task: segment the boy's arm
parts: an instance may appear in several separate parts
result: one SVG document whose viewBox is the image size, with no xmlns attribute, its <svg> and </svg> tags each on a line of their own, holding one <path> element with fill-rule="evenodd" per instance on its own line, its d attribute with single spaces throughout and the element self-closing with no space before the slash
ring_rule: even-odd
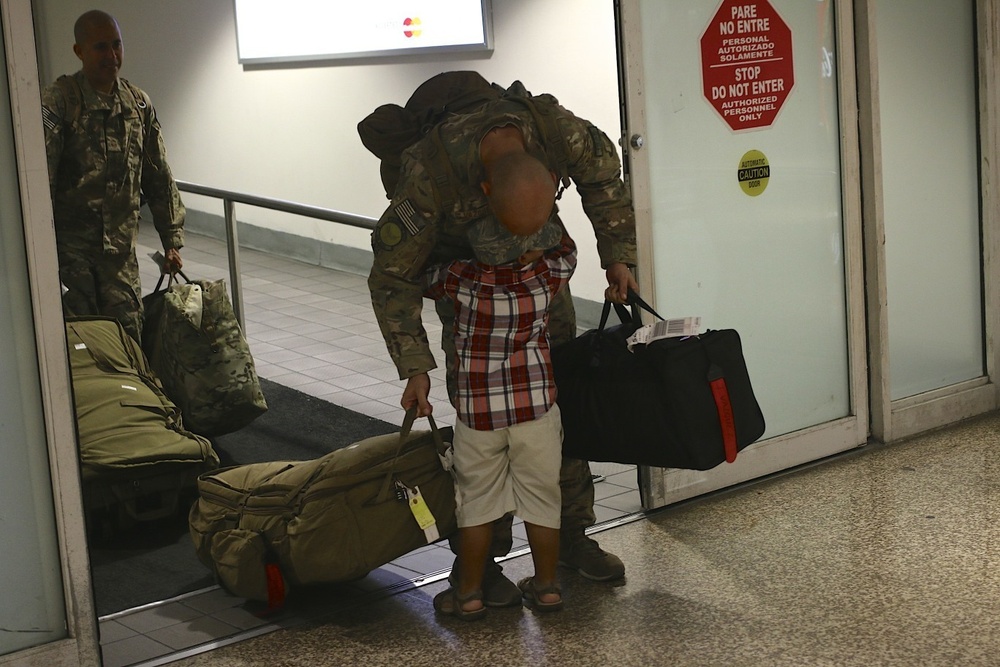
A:
<svg viewBox="0 0 1000 667">
<path fill-rule="evenodd" d="M 423 275 L 421 279 L 421 283 L 424 298 L 435 300 L 442 298 L 445 294 L 444 289 L 444 276 L 447 265 L 436 265 L 428 269 Z"/>
<path fill-rule="evenodd" d="M 551 283 L 556 291 L 562 287 L 568 281 L 575 271 L 578 259 L 576 244 L 564 229 L 560 244 L 543 255 L 543 259 L 548 268 Z"/>
</svg>

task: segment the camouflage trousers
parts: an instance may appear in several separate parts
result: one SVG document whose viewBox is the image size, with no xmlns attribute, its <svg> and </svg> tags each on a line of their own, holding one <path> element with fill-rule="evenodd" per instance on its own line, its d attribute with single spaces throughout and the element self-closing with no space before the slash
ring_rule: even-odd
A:
<svg viewBox="0 0 1000 667">
<path fill-rule="evenodd" d="M 134 251 L 124 256 L 98 256 L 95 260 L 94 253 L 72 249 L 60 248 L 58 252 L 60 281 L 66 289 L 63 295 L 63 307 L 65 316 L 88 316 L 97 315 L 111 317 L 119 321 L 125 329 L 136 341 L 141 342 L 143 310 L 138 264 Z"/>
<path fill-rule="evenodd" d="M 561 503 L 561 539 L 566 543 L 582 536 L 585 529 L 596 522 L 594 511 L 594 486 L 589 463 L 585 460 L 563 457 L 560 473 Z M 575 309 L 568 285 L 557 294 L 550 307 L 549 330 L 551 343 L 553 347 L 576 337 L 576 322 Z M 443 326 L 441 344 L 445 354 L 447 367 L 446 372 L 449 396 L 454 400 L 457 384 L 456 364 L 457 354 L 453 333 L 454 310 L 449 300 L 441 300 L 434 304 Z M 491 557 L 505 556 L 512 547 L 512 515 L 507 515 L 494 523 Z M 456 544 L 452 541 L 452 550 L 456 550 Z"/>
</svg>

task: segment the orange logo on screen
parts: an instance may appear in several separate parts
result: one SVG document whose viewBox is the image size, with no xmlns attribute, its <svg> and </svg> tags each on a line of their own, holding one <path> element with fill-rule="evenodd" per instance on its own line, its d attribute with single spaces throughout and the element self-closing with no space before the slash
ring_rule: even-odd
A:
<svg viewBox="0 0 1000 667">
<path fill-rule="evenodd" d="M 419 28 L 421 22 L 419 18 L 415 17 L 413 18 L 407 18 L 403 21 L 404 29 L 403 34 L 408 38 L 419 37 L 422 31 Z"/>
</svg>

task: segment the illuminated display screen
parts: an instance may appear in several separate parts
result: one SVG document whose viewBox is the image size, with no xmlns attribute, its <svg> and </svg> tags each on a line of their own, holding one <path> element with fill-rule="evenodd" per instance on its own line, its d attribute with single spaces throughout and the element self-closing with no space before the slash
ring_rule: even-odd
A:
<svg viewBox="0 0 1000 667">
<path fill-rule="evenodd" d="M 318 60 L 396 55 L 417 51 L 492 51 L 491 4 L 487 0 L 234 0 L 239 63 L 259 63 Z"/>
</svg>

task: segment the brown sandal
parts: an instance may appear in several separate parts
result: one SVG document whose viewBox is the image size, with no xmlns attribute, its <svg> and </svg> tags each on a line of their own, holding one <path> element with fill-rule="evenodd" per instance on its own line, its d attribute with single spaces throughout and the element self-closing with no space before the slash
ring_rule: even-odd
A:
<svg viewBox="0 0 1000 667">
<path fill-rule="evenodd" d="M 453 587 L 439 593 L 433 598 L 433 606 L 436 612 L 443 615 L 453 616 L 465 621 L 473 621 L 484 617 L 486 613 L 486 608 L 485 604 L 477 609 L 471 610 L 466 610 L 462 608 L 466 603 L 476 600 L 483 601 L 483 595 L 481 590 L 474 591 L 464 596 L 458 596 L 458 589 Z"/>
<path fill-rule="evenodd" d="M 528 577 L 519 581 L 517 585 L 521 591 L 525 605 L 540 612 L 547 612 L 558 611 L 563 608 L 563 603 L 560 586 L 556 584 L 542 588 L 536 587 L 533 577 Z M 557 601 L 549 602 L 542 601 L 541 597 L 550 594 L 555 594 L 560 596 Z"/>
</svg>

